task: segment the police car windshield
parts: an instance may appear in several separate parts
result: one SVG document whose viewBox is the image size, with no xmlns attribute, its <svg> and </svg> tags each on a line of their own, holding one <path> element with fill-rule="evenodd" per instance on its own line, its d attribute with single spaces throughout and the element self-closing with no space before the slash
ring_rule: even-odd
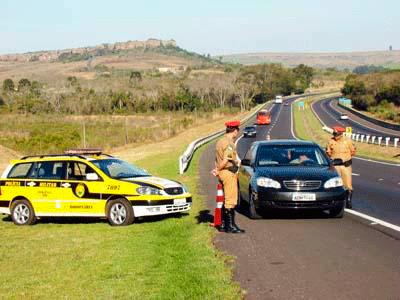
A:
<svg viewBox="0 0 400 300">
<path fill-rule="evenodd" d="M 107 175 L 112 178 L 117 179 L 125 178 L 138 177 L 151 176 L 146 171 L 138 167 L 128 163 L 122 160 L 116 159 L 105 159 L 101 160 L 90 161 L 95 165 L 103 171 Z"/>
<path fill-rule="evenodd" d="M 328 166 L 329 164 L 328 159 L 320 148 L 315 146 L 302 146 L 279 145 L 275 146 L 262 146 L 259 151 L 258 158 L 258 166 L 309 166 L 313 167 L 320 166 Z"/>
</svg>

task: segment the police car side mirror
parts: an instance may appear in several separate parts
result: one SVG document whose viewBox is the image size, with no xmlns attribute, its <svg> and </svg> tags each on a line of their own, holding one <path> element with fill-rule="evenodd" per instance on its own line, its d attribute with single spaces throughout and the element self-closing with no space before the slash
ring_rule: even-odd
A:
<svg viewBox="0 0 400 300">
<path fill-rule="evenodd" d="M 241 165 L 244 166 L 250 166 L 250 160 L 248 159 L 244 159 L 241 161 Z"/>
<path fill-rule="evenodd" d="M 341 159 L 333 159 L 332 161 L 332 165 L 335 166 L 339 166 L 344 164 L 343 160 Z"/>
<path fill-rule="evenodd" d="M 87 173 L 86 176 L 86 180 L 91 181 L 95 181 L 99 180 L 99 176 L 95 173 Z"/>
</svg>

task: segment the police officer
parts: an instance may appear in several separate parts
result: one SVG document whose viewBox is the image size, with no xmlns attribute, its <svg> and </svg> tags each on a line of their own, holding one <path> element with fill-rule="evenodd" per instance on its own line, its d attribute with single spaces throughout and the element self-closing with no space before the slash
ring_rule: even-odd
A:
<svg viewBox="0 0 400 300">
<path fill-rule="evenodd" d="M 356 150 L 352 142 L 348 139 L 343 136 L 345 129 L 339 126 L 333 127 L 333 137 L 329 141 L 326 150 L 327 155 L 332 159 L 341 159 L 343 162 L 343 164 L 335 167 L 337 171 L 341 177 L 344 185 L 348 192 L 346 202 L 346 208 L 352 208 L 352 196 L 353 192 L 352 179 L 352 158 L 355 154 Z"/>
<path fill-rule="evenodd" d="M 217 176 L 223 185 L 225 200 L 223 211 L 223 231 L 230 233 L 243 233 L 244 231 L 237 226 L 235 222 L 235 206 L 237 205 L 238 193 L 238 179 L 237 175 L 239 162 L 236 149 L 235 140 L 239 133 L 240 121 L 231 121 L 225 123 L 226 127 L 226 134 L 216 143 L 216 155 L 215 168 L 212 173 Z"/>
</svg>

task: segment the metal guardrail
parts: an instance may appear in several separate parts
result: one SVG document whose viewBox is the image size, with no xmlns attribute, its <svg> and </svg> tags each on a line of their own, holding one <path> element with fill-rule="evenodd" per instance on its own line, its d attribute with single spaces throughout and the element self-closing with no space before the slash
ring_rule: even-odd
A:
<svg viewBox="0 0 400 300">
<path fill-rule="evenodd" d="M 216 132 L 205 137 L 200 138 L 190 143 L 185 151 L 179 158 L 179 173 L 182 174 L 186 171 L 194 154 L 194 153 L 198 148 L 207 143 L 224 134 L 225 133 L 225 129 Z M 258 112 L 260 110 L 266 106 L 269 102 L 273 101 L 274 100 L 270 100 L 260 105 L 256 108 L 256 109 L 243 119 L 242 118 L 241 123 L 247 122 L 250 118 L 254 117 Z"/>
<path fill-rule="evenodd" d="M 355 133 L 351 133 L 353 134 L 344 134 L 348 137 L 357 142 L 376 145 L 380 146 L 384 145 L 387 147 L 392 147 L 397 148 L 399 144 L 400 138 L 395 138 L 393 139 L 393 143 L 389 143 L 391 142 L 391 138 L 390 137 L 386 137 L 371 135 Z M 323 126 L 322 129 L 327 132 L 332 133 L 333 133 L 333 129 L 327 126 Z"/>
</svg>

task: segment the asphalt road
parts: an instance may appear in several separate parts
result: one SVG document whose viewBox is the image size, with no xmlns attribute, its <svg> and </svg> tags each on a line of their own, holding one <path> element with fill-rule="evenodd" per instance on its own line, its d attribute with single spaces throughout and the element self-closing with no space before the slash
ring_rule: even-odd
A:
<svg viewBox="0 0 400 300">
<path fill-rule="evenodd" d="M 355 133 L 373 136 L 379 136 L 383 137 L 382 143 L 384 143 L 385 137 L 390 137 L 391 145 L 395 137 L 400 138 L 400 132 L 398 131 L 386 128 L 367 121 L 361 118 L 338 106 L 338 102 L 336 98 L 329 98 L 318 101 L 313 104 L 313 108 L 314 110 L 325 124 L 330 127 L 337 126 L 352 127 L 353 133 Z M 340 120 L 340 114 L 345 113 L 349 116 L 349 120 Z"/>
<path fill-rule="evenodd" d="M 372 216 L 379 218 L 400 226 L 400 165 L 393 164 L 393 165 L 367 161 L 360 159 L 353 159 L 353 186 L 355 191 L 354 196 L 354 209 Z M 335 108 L 334 104 L 332 103 L 333 99 L 325 99 L 314 103 L 313 109 L 320 119 L 328 126 L 332 127 L 338 125 L 337 121 L 340 114 Z M 395 131 L 377 126 L 373 124 L 372 125 L 361 123 L 354 122 L 355 116 L 351 114 L 350 120 L 339 123 L 343 126 L 352 126 L 354 131 L 371 134 L 385 134 L 389 135 Z M 337 116 L 336 120 L 333 116 Z M 370 147 L 378 147 L 372 145 Z"/>
<path fill-rule="evenodd" d="M 373 224 L 367 223 L 348 214 L 342 219 L 330 219 L 321 214 L 309 213 L 288 213 L 280 214 L 273 218 L 258 220 L 251 220 L 246 215 L 238 213 L 237 223 L 246 230 L 245 234 L 232 234 L 218 233 L 215 240 L 217 247 L 236 257 L 234 269 L 234 277 L 246 292 L 245 298 L 252 299 L 400 299 L 400 242 L 399 237 L 388 235 L 376 229 Z M 271 125 L 257 127 L 257 140 L 265 139 L 267 133 L 273 138 L 291 138 L 291 106 L 271 105 L 272 119 Z M 215 142 L 206 148 L 201 158 L 199 171 L 201 180 L 200 187 L 207 199 L 210 212 L 202 212 L 203 220 L 207 220 L 214 208 L 216 180 L 210 173 L 214 163 Z M 243 138 L 238 141 L 238 153 L 242 156 L 255 139 Z M 380 195 L 381 201 L 385 201 L 386 193 Z"/>
</svg>

